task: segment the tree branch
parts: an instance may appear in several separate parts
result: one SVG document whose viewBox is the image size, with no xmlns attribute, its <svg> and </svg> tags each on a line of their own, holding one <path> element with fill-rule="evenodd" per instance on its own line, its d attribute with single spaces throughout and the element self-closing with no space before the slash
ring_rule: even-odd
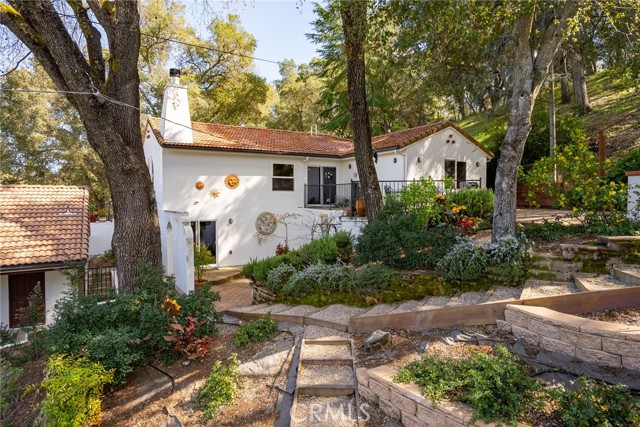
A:
<svg viewBox="0 0 640 427">
<path fill-rule="evenodd" d="M 100 86 L 105 82 L 106 74 L 106 70 L 101 39 L 101 33 L 93 24 L 90 19 L 88 13 L 88 8 L 83 5 L 81 0 L 68 0 L 69 4 L 73 10 L 77 18 L 78 22 L 87 42 L 87 48 L 90 64 L 94 72 L 93 77 Z"/>
<path fill-rule="evenodd" d="M 114 20 L 112 5 L 110 2 L 104 2 L 100 0 L 86 0 L 89 7 L 102 27 L 106 34 L 108 39 L 111 39 L 113 36 Z"/>
</svg>

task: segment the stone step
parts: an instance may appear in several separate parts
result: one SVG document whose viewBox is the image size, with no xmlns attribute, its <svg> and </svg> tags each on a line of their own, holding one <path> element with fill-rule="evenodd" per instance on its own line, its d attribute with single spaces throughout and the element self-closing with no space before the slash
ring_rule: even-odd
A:
<svg viewBox="0 0 640 427">
<path fill-rule="evenodd" d="M 534 258 L 539 258 L 551 260 L 562 260 L 562 254 L 559 252 L 543 252 L 533 251 L 532 256 Z"/>
<path fill-rule="evenodd" d="M 571 262 L 559 260 L 539 260 L 531 262 L 531 266 L 539 267 L 538 270 L 545 270 L 564 273 L 575 272 L 579 271 L 582 268 L 583 264 L 582 262 Z"/>
<path fill-rule="evenodd" d="M 531 279 L 529 280 L 549 281 L 572 282 L 574 281 L 575 277 L 594 277 L 598 275 L 597 273 L 568 272 L 562 272 L 547 270 L 543 270 L 531 269 L 527 272 Z"/>
<path fill-rule="evenodd" d="M 446 307 L 463 306 L 467 306 L 471 305 L 480 304 L 482 300 L 485 296 L 485 292 L 466 292 L 451 300 L 447 303 Z"/>
<path fill-rule="evenodd" d="M 487 291 L 481 303 L 497 302 L 501 301 L 518 300 L 522 292 L 522 287 L 514 287 L 494 286 Z"/>
<path fill-rule="evenodd" d="M 203 278 L 205 279 L 213 285 L 218 285 L 226 283 L 237 279 L 242 277 L 242 271 L 236 268 L 222 268 L 218 269 L 212 269 L 204 271 Z"/>
<path fill-rule="evenodd" d="M 613 267 L 613 272 L 616 278 L 626 282 L 635 286 L 640 285 L 640 266 L 636 265 L 622 265 Z"/>
<path fill-rule="evenodd" d="M 598 236 L 597 238 L 598 242 L 604 245 L 611 250 L 621 250 L 625 248 L 631 246 L 640 245 L 640 236 Z"/>
<path fill-rule="evenodd" d="M 602 275 L 597 277 L 587 278 L 576 278 L 575 282 L 579 289 L 587 292 L 603 290 L 615 289 L 632 287 L 637 286 L 610 275 Z"/>
<path fill-rule="evenodd" d="M 305 323 L 319 326 L 332 328 L 343 331 L 349 331 L 350 319 L 359 315 L 367 311 L 369 309 L 348 306 L 340 304 L 336 304 L 328 306 L 321 310 L 305 318 Z"/>
<path fill-rule="evenodd" d="M 519 299 L 535 298 L 556 295 L 576 293 L 581 292 L 575 283 L 576 282 L 539 280 L 533 280 L 531 279 L 526 281 L 523 290 Z"/>
</svg>

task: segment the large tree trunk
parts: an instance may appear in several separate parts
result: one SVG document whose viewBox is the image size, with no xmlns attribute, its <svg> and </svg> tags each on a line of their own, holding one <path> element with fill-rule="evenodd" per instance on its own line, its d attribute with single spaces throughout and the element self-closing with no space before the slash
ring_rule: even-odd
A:
<svg viewBox="0 0 640 427">
<path fill-rule="evenodd" d="M 114 205 L 115 230 L 112 242 L 117 261 L 119 285 L 122 290 L 132 291 L 132 281 L 138 274 L 141 263 L 161 266 L 160 235 L 153 189 L 142 148 L 139 107 L 139 81 L 137 65 L 140 45 L 139 14 L 137 1 L 102 2 L 98 0 L 68 1 L 79 23 L 81 34 L 76 34 L 65 26 L 51 1 L 13 0 L 11 6 L 0 7 L 0 24 L 4 25 L 30 50 L 60 91 L 64 91 L 67 98 L 77 111 L 86 129 L 88 140 L 104 164 Z M 108 68 L 104 57 L 105 49 L 101 40 L 103 33 L 108 37 Z M 102 26 L 101 30 L 95 26 L 89 16 L 89 7 Z M 84 36 L 87 46 L 81 46 L 75 41 L 78 36 Z"/>
<path fill-rule="evenodd" d="M 373 222 L 383 207 L 383 202 L 374 162 L 371 138 L 371 128 L 366 99 L 365 64 L 364 50 L 367 28 L 367 2 L 358 0 L 341 1 L 340 8 L 345 44 L 347 64 L 347 79 L 352 131 L 354 140 L 355 159 L 360 181 L 360 187 L 365 202 L 368 221 Z"/>
<path fill-rule="evenodd" d="M 565 105 L 570 103 L 571 101 L 570 85 L 569 84 L 568 71 L 566 54 L 563 54 L 561 59 L 562 69 L 562 74 L 560 79 L 561 93 L 561 104 Z"/>
<path fill-rule="evenodd" d="M 496 175 L 492 241 L 496 242 L 509 235 L 515 235 L 516 217 L 516 192 L 518 169 L 524 150 L 525 144 L 531 129 L 531 116 L 536 99 L 549 72 L 551 63 L 559 47 L 563 32 L 566 28 L 568 21 L 577 12 L 577 2 L 566 2 L 556 13 L 556 19 L 550 21 L 545 30 L 539 36 L 535 37 L 534 23 L 535 9 L 524 13 L 516 19 L 517 46 L 515 54 L 513 91 L 510 116 L 504 141 L 501 147 L 501 152 Z M 536 47 L 531 41 L 535 38 L 539 41 Z"/>
<path fill-rule="evenodd" d="M 588 113 L 591 109 L 587 89 L 585 72 L 582 63 L 582 58 L 577 47 L 573 46 L 569 52 L 569 59 L 571 68 L 573 85 L 574 101 L 579 113 L 583 115 Z"/>
</svg>

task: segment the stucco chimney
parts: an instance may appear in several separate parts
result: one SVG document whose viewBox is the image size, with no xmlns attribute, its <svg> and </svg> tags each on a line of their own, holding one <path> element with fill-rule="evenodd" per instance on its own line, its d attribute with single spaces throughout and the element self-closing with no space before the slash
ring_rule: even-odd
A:
<svg viewBox="0 0 640 427">
<path fill-rule="evenodd" d="M 191 128 L 190 112 L 186 85 L 180 85 L 180 70 L 172 68 L 170 71 L 170 83 L 166 86 L 164 90 L 162 112 L 160 126 L 160 131 L 165 141 L 185 143 L 193 143 L 193 134 Z"/>
</svg>

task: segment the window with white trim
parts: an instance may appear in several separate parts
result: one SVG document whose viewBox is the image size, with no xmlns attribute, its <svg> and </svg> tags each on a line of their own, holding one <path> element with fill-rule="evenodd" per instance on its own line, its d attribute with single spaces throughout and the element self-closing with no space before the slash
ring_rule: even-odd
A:
<svg viewBox="0 0 640 427">
<path fill-rule="evenodd" d="M 272 191 L 294 191 L 294 164 L 273 164 Z"/>
</svg>

